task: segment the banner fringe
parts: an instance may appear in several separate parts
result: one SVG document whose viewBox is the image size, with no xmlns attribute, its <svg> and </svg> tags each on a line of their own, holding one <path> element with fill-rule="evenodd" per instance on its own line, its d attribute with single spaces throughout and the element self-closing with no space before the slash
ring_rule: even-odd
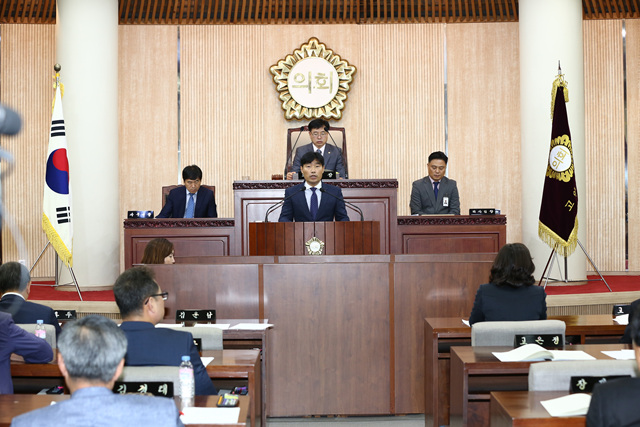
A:
<svg viewBox="0 0 640 427">
<path fill-rule="evenodd" d="M 62 261 L 69 267 L 73 267 L 73 259 L 72 254 L 66 246 L 61 238 L 49 220 L 46 214 L 43 213 L 42 222 L 42 226 L 47 236 L 49 241 Z"/>
<path fill-rule="evenodd" d="M 538 236 L 546 244 L 553 249 L 555 248 L 557 253 L 565 257 L 570 256 L 575 251 L 577 244 L 578 220 L 576 215 L 574 226 L 567 242 L 559 236 L 548 227 L 540 221 L 539 222 Z"/>
</svg>

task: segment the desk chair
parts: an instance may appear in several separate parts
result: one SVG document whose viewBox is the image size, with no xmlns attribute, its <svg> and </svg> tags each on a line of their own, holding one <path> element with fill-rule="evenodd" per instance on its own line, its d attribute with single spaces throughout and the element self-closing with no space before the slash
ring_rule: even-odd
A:
<svg viewBox="0 0 640 427">
<path fill-rule="evenodd" d="M 46 339 L 45 337 L 46 342 L 50 345 L 52 349 L 57 349 L 56 340 L 56 331 L 54 326 L 49 324 L 43 324 L 46 334 Z M 16 324 L 17 326 L 30 333 L 35 335 L 36 324 Z"/>
<path fill-rule="evenodd" d="M 179 383 L 179 366 L 125 366 L 121 375 L 117 381 L 122 382 L 173 382 L 176 387 Z"/>
<path fill-rule="evenodd" d="M 637 368 L 637 364 L 635 360 L 591 360 L 587 361 L 557 361 L 533 363 L 529 368 L 528 385 L 530 391 L 562 391 L 569 392 L 570 388 L 570 381 L 572 376 L 592 376 L 596 377 L 603 376 L 628 375 L 635 377 L 638 375 Z"/>
<path fill-rule="evenodd" d="M 287 132 L 287 142 L 286 147 L 287 161 L 285 173 L 286 178 L 286 173 L 291 171 L 293 166 L 293 161 L 295 157 L 295 150 L 300 147 L 309 144 L 310 140 L 308 134 L 308 126 L 305 126 L 301 133 L 300 127 L 293 128 L 289 128 Z M 344 127 L 336 127 L 330 126 L 329 129 L 330 136 L 326 144 L 337 146 L 341 151 L 345 170 L 347 177 L 349 176 L 346 137 L 346 132 Z M 293 154 L 292 151 L 293 145 L 295 144 L 296 140 L 298 141 Z"/>
<path fill-rule="evenodd" d="M 223 332 L 221 329 L 213 327 L 184 327 L 176 330 L 181 331 L 190 332 L 194 338 L 200 338 L 202 341 L 202 350 L 223 350 Z"/>
<path fill-rule="evenodd" d="M 559 320 L 537 320 L 535 321 L 497 321 L 479 322 L 472 325 L 471 336 L 471 342 L 472 346 L 514 346 L 514 335 L 533 334 L 561 334 L 563 344 L 566 326 L 564 322 Z"/>
</svg>

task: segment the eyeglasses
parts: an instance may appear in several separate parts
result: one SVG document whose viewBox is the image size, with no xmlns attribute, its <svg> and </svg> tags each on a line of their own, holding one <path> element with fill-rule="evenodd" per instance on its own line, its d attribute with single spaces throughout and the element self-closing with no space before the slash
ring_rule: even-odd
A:
<svg viewBox="0 0 640 427">
<path fill-rule="evenodd" d="M 165 302 L 168 298 L 169 293 L 167 292 L 162 292 L 164 293 L 157 294 L 153 294 L 148 297 L 162 297 L 162 298 Z"/>
<path fill-rule="evenodd" d="M 322 137 L 326 136 L 326 132 L 313 132 L 310 134 L 314 137 Z"/>
</svg>

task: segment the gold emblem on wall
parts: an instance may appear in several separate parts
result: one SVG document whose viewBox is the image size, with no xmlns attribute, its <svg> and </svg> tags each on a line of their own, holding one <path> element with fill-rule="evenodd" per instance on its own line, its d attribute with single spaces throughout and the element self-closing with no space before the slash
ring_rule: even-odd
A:
<svg viewBox="0 0 640 427">
<path fill-rule="evenodd" d="M 308 42 L 270 68 L 282 105 L 286 120 L 319 118 L 340 119 L 342 114 L 353 77 L 357 70 L 355 66 L 351 65 L 315 38 L 311 38 Z"/>
</svg>

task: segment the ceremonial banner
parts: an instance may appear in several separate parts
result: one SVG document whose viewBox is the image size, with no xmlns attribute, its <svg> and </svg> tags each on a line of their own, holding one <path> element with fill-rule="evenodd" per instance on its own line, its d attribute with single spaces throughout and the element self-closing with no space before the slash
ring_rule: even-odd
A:
<svg viewBox="0 0 640 427">
<path fill-rule="evenodd" d="M 66 135 L 61 98 L 59 79 L 58 79 L 54 101 L 47 157 L 43 204 L 42 226 L 50 242 L 60 258 L 67 266 L 72 267 L 72 252 L 73 232 L 71 210 L 71 194 Z"/>
<path fill-rule="evenodd" d="M 567 84 L 560 74 L 553 83 L 552 96 L 552 124 L 551 141 L 540 212 L 538 233 L 540 238 L 558 253 L 566 257 L 572 254 L 575 249 L 577 243 L 578 221 L 577 217 L 578 201 L 573 158 L 572 145 L 565 102 L 568 102 L 568 93 Z"/>
</svg>

